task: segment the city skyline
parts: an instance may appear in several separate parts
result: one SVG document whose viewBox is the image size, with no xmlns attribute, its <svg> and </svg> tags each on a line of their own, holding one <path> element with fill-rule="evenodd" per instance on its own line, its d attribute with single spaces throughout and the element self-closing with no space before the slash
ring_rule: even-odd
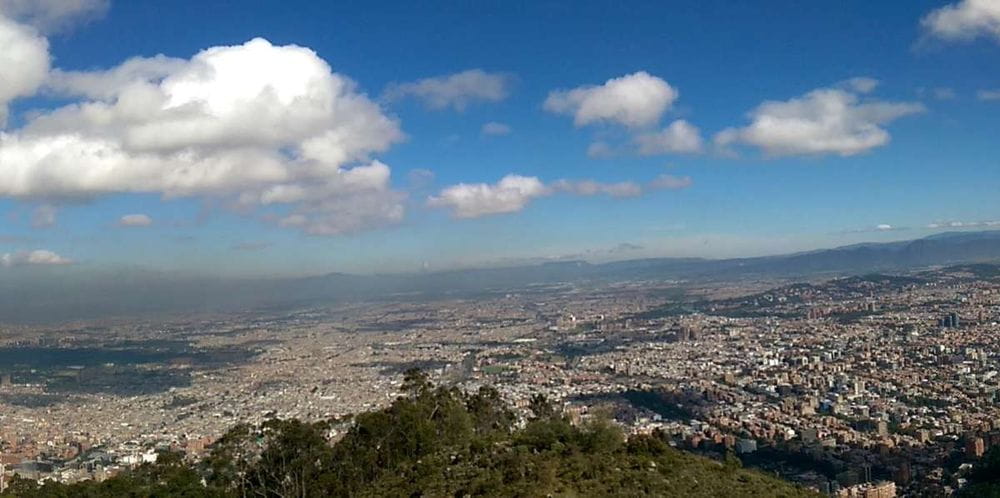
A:
<svg viewBox="0 0 1000 498">
<path fill-rule="evenodd" d="M 157 3 L 86 0 L 71 2 L 0 0 L 0 88 L 0 212 L 0 272 L 127 268 L 230 275 L 315 274 L 334 271 L 367 273 L 450 268 L 577 256 L 597 261 L 657 256 L 739 257 L 786 253 L 862 242 L 917 238 L 938 231 L 998 227 L 996 135 L 1000 101 L 1000 8 L 990 0 L 924 1 L 896 5 L 853 2 L 839 11 L 781 1 L 767 11 L 724 2 L 637 3 L 626 9 L 610 3 L 475 6 L 441 3 L 435 8 L 399 3 L 329 6 L 304 1 L 245 5 L 222 1 Z"/>
</svg>

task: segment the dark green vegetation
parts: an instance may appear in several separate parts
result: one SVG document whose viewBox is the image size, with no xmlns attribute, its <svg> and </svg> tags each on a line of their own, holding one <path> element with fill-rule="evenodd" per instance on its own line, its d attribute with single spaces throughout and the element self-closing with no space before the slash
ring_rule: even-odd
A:
<svg viewBox="0 0 1000 498">
<path fill-rule="evenodd" d="M 1000 498 L 1000 448 L 994 447 L 987 451 L 983 458 L 977 463 L 968 477 L 969 483 L 960 493 L 959 497 L 996 498 Z"/>
<path fill-rule="evenodd" d="M 155 465 L 146 465 L 102 483 L 46 484 L 40 487 L 29 481 L 16 481 L 4 496 L 33 497 L 170 497 L 443 496 L 753 496 L 776 497 L 816 496 L 791 484 L 744 468 L 732 455 L 722 463 L 683 453 L 668 446 L 660 435 L 624 437 L 618 428 L 600 417 L 577 427 L 540 396 L 531 405 L 533 417 L 524 428 L 515 429 L 515 417 L 494 388 L 483 388 L 474 395 L 431 385 L 423 374 L 411 370 L 403 382 L 406 394 L 384 410 L 361 414 L 350 420 L 334 420 L 311 424 L 293 420 L 270 420 L 261 427 L 236 426 L 216 443 L 210 456 L 198 465 L 185 464 L 177 454 L 164 454 Z M 347 432 L 331 446 L 327 436 L 338 427 Z"/>
</svg>

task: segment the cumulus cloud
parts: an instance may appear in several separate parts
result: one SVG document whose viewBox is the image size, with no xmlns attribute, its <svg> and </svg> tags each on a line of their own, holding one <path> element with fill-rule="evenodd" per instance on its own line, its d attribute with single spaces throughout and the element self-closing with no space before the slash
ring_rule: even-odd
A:
<svg viewBox="0 0 1000 498">
<path fill-rule="evenodd" d="M 832 154 L 847 156 L 858 154 L 886 144 L 890 141 L 890 136 L 883 126 L 899 118 L 925 111 L 920 103 L 882 101 L 873 99 L 862 99 L 859 94 L 840 88 L 822 88 L 786 101 L 766 101 L 749 113 L 750 124 L 746 127 L 725 129 L 715 136 L 715 143 L 724 148 L 729 145 L 739 143 L 758 147 L 770 156 L 819 155 Z"/>
<path fill-rule="evenodd" d="M 440 110 L 451 108 L 460 112 L 475 101 L 496 102 L 504 100 L 509 94 L 514 78 L 506 73 L 489 73 L 477 68 L 458 73 L 422 79 L 414 82 L 392 84 L 384 91 L 383 98 L 392 101 L 412 97 L 422 101 L 429 109 Z"/>
<path fill-rule="evenodd" d="M 65 29 L 76 23 L 90 21 L 101 17 L 107 12 L 110 5 L 110 0 L 0 0 L 0 14 L 32 26 L 44 32 L 52 32 Z"/>
<path fill-rule="evenodd" d="M 49 250 L 38 249 L 31 251 L 24 251 L 13 253 L 6 253 L 0 256 L 0 265 L 5 267 L 37 265 L 64 265 L 73 264 L 72 260 L 63 257 Z"/>
<path fill-rule="evenodd" d="M 641 155 L 654 155 L 672 153 L 695 153 L 702 150 L 702 139 L 699 129 L 684 120 L 676 120 L 661 131 L 640 134 L 633 138 Z"/>
<path fill-rule="evenodd" d="M 985 89 L 977 91 L 977 98 L 982 101 L 1000 101 L 1000 89 Z"/>
<path fill-rule="evenodd" d="M 588 179 L 580 180 L 560 179 L 547 184 L 536 177 L 527 177 L 513 174 L 506 176 L 495 184 L 478 183 L 474 184 L 459 184 L 445 188 L 439 194 L 428 199 L 428 206 L 451 209 L 455 218 L 474 218 L 488 215 L 509 213 L 521 211 L 533 200 L 555 194 L 565 194 L 588 197 L 602 195 L 618 199 L 637 197 L 650 191 L 667 189 L 674 190 L 687 188 L 693 183 L 689 177 L 675 177 L 665 174 L 644 185 L 633 181 L 611 182 L 600 182 Z"/>
<path fill-rule="evenodd" d="M 501 136 L 510 134 L 512 130 L 510 126 L 503 123 L 495 122 L 488 122 L 483 125 L 481 131 L 483 135 L 497 136 Z"/>
<path fill-rule="evenodd" d="M 454 216 L 458 218 L 473 218 L 486 215 L 508 213 L 520 211 L 532 200 L 549 194 L 551 190 L 536 177 L 531 177 L 511 174 L 505 176 L 496 184 L 477 183 L 473 184 L 463 183 L 445 188 L 436 196 L 431 196 L 428 201 L 428 206 L 451 208 Z"/>
<path fill-rule="evenodd" d="M 3 16 L 0 9 L 0 72 L 0 131 L 6 126 L 9 110 L 9 103 L 17 98 L 30 96 L 36 93 L 45 80 L 50 64 L 47 40 L 30 27 L 15 22 Z"/>
<path fill-rule="evenodd" d="M 43 204 L 34 209 L 31 216 L 31 226 L 35 228 L 48 228 L 56 225 L 57 209 L 55 206 L 48 204 Z"/>
<path fill-rule="evenodd" d="M 665 111 L 669 109 L 678 96 L 678 91 L 662 79 L 642 71 L 611 79 L 599 86 L 587 85 L 568 90 L 551 91 L 543 105 L 545 110 L 555 113 L 573 116 L 575 125 L 582 126 L 600 122 L 614 123 L 634 128 L 653 125 L 658 122 Z"/>
<path fill-rule="evenodd" d="M 147 227 L 152 225 L 153 221 L 150 216 L 143 214 L 129 214 L 122 216 L 119 220 L 118 225 L 122 227 Z"/>
<path fill-rule="evenodd" d="M 186 61 L 167 57 L 136 58 L 104 71 L 55 73 L 49 90 L 82 100 L 32 117 L 20 130 L 0 134 L 0 196 L 44 199 L 83 198 L 122 193 L 157 193 L 167 197 L 190 196 L 211 197 L 243 211 L 261 210 L 263 219 L 313 234 L 332 235 L 398 222 L 403 216 L 403 194 L 390 188 L 390 168 L 370 157 L 404 138 L 398 123 L 357 89 L 351 79 L 336 73 L 312 50 L 294 45 L 276 46 L 259 37 L 242 45 L 209 48 Z"/>
<path fill-rule="evenodd" d="M 943 40 L 952 41 L 969 41 L 980 37 L 991 38 L 995 41 L 1000 42 L 1000 3 L 995 0 L 962 0 L 962 1 L 942 7 L 931 12 L 921 20 L 921 25 L 928 34 Z"/>
<path fill-rule="evenodd" d="M 168 57 L 162 54 L 152 57 L 134 57 L 115 67 L 104 71 L 66 71 L 54 69 L 46 82 L 46 90 L 61 96 L 72 97 L 83 97 L 98 100 L 111 101 L 117 98 L 128 86 L 143 82 L 158 82 L 176 72 L 182 71 L 190 63 L 186 60 Z"/>
</svg>

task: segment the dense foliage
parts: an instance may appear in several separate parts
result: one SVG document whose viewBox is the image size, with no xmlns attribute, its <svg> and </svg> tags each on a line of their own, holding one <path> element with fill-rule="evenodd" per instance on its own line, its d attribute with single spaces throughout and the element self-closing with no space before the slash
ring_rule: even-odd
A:
<svg viewBox="0 0 1000 498">
<path fill-rule="evenodd" d="M 966 497 L 1000 498 L 1000 448 L 992 447 L 975 466 L 968 477 L 969 483 L 962 491 L 961 496 Z"/>
<path fill-rule="evenodd" d="M 12 484 L 7 496 L 34 497 L 103 497 L 107 496 L 170 497 L 473 496 L 812 496 L 809 492 L 773 478 L 742 468 L 733 456 L 723 464 L 677 451 L 656 435 L 625 438 L 617 426 L 600 418 L 576 427 L 541 397 L 535 397 L 530 407 L 535 416 L 523 428 L 515 429 L 516 418 L 494 389 L 486 388 L 469 395 L 455 389 L 432 386 L 420 372 L 409 372 L 404 383 L 406 394 L 384 410 L 357 415 L 337 443 L 330 445 L 328 436 L 339 421 L 307 423 L 296 420 L 270 420 L 261 427 L 235 426 L 215 444 L 211 455 L 197 466 L 186 465 L 177 455 L 166 454 L 155 464 L 148 464 L 109 480 L 66 485 L 51 483 L 40 486 L 23 479 Z"/>
</svg>

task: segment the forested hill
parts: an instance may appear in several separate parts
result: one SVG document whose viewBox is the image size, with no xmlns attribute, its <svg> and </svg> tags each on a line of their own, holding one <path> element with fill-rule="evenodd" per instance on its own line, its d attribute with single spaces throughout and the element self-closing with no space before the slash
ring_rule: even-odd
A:
<svg viewBox="0 0 1000 498">
<path fill-rule="evenodd" d="M 48 483 L 42 486 L 21 479 L 12 483 L 4 497 L 212 497 L 441 496 L 640 496 L 717 497 L 740 496 L 777 497 L 819 496 L 786 482 L 742 467 L 733 456 L 722 463 L 674 450 L 659 435 L 625 437 L 617 427 L 599 419 L 576 427 L 541 398 L 531 404 L 534 416 L 524 428 L 515 429 L 515 417 L 494 389 L 484 388 L 473 395 L 429 384 L 421 373 L 408 372 L 404 386 L 406 394 L 384 410 L 360 414 L 350 421 L 336 420 L 310 424 L 294 420 L 271 420 L 259 427 L 236 426 L 216 443 L 210 456 L 198 464 L 186 464 L 178 454 L 163 454 L 156 464 L 147 464 L 101 483 L 87 482 L 70 485 Z M 327 438 L 339 427 L 346 431 L 332 446 Z"/>
</svg>

